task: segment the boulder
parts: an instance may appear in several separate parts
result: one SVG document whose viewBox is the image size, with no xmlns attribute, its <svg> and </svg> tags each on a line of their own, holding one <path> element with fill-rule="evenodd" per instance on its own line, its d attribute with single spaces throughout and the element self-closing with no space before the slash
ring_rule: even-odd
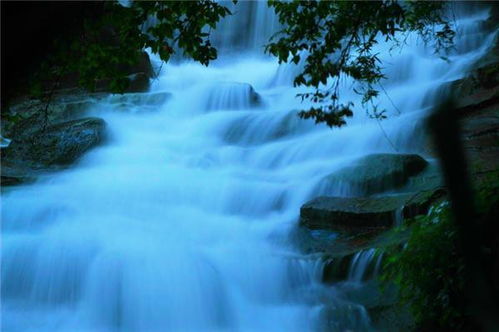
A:
<svg viewBox="0 0 499 332">
<path fill-rule="evenodd" d="M 143 92 L 148 91 L 149 87 L 149 77 L 146 73 L 140 72 L 141 73 L 136 73 L 128 76 L 130 82 L 126 92 Z"/>
<path fill-rule="evenodd" d="M 444 181 L 439 165 L 436 163 L 431 163 L 421 172 L 415 176 L 411 176 L 406 184 L 398 189 L 398 192 L 406 192 L 404 193 L 417 192 L 431 190 L 435 191 L 441 189 L 445 187 Z"/>
<path fill-rule="evenodd" d="M 139 57 L 138 62 L 134 65 L 126 65 L 122 68 L 124 72 L 131 74 L 143 73 L 147 78 L 151 78 L 155 76 L 155 75 L 149 56 L 146 52 L 142 52 Z"/>
<path fill-rule="evenodd" d="M 30 170 L 25 168 L 20 165 L 11 165 L 2 160 L 1 171 L 1 187 L 9 186 L 18 185 L 23 183 L 32 182 L 36 177 Z"/>
<path fill-rule="evenodd" d="M 335 192 L 335 187 L 347 187 L 350 194 L 355 195 L 369 195 L 402 187 L 408 182 L 410 177 L 416 175 L 424 170 L 429 163 L 419 155 L 411 154 L 371 154 L 355 161 L 352 165 L 339 170 L 330 175 L 326 176 L 321 183 L 322 188 L 322 192 Z"/>
<path fill-rule="evenodd" d="M 2 181 L 4 185 L 20 183 L 32 178 L 37 171 L 57 168 L 68 165 L 74 162 L 86 152 L 99 144 L 103 140 L 105 132 L 105 122 L 99 118 L 82 118 L 53 125 L 40 129 L 34 133 L 30 132 L 26 134 L 14 137 L 11 143 L 8 147 L 1 150 L 2 154 Z"/>
<path fill-rule="evenodd" d="M 17 137 L 21 135 L 30 135 L 46 126 L 77 119 L 84 118 L 87 111 L 109 96 L 107 93 L 87 93 L 79 89 L 70 89 L 66 90 L 60 90 L 51 97 L 49 102 L 43 99 L 35 99 L 27 97 L 22 97 L 12 102 L 8 109 L 2 110 L 1 119 L 1 127 L 3 135 L 8 138 Z"/>
<path fill-rule="evenodd" d="M 387 228 L 393 225 L 401 218 L 409 218 L 419 214 L 425 214 L 432 202 L 444 195 L 442 190 L 429 190 L 416 193 L 408 193 L 389 195 L 374 197 L 318 197 L 303 205 L 300 210 L 300 225 L 304 226 L 311 229 L 328 229 L 343 232 L 351 232 L 355 233 Z"/>
</svg>

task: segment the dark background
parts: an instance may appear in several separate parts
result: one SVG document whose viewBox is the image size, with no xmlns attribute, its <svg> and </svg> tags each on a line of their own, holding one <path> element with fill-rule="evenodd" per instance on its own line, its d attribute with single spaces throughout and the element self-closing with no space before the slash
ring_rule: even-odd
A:
<svg viewBox="0 0 499 332">
<path fill-rule="evenodd" d="M 51 52 L 55 52 L 54 41 L 58 39 L 64 41 L 77 37 L 78 33 L 82 31 L 84 20 L 98 17 L 102 12 L 104 1 L 48 1 L 0 1 L 1 7 L 1 80 L 2 106 L 6 105 L 8 101 L 28 91 L 30 78 L 33 73 L 38 70 L 41 64 Z"/>
</svg>

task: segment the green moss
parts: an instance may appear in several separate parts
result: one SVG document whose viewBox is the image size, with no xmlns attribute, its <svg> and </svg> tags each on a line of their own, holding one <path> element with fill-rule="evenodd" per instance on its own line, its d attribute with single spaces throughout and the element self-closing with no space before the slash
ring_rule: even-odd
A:
<svg viewBox="0 0 499 332">
<path fill-rule="evenodd" d="M 415 217 L 408 227 L 412 233 L 403 249 L 396 247 L 388 248 L 381 279 L 386 282 L 393 282 L 398 285 L 401 304 L 408 304 L 417 324 L 424 326 L 428 325 L 458 329 L 462 328 L 466 321 L 463 295 L 464 278 L 463 274 L 464 264 L 461 254 L 456 246 L 457 234 L 455 227 L 450 217 L 450 211 L 447 201 L 433 207 L 428 215 Z"/>
<path fill-rule="evenodd" d="M 394 284 L 398 287 L 399 297 L 399 306 L 408 306 L 417 326 L 425 330 L 460 330 L 472 328 L 473 324 L 472 318 L 468 310 L 468 302 L 465 296 L 465 260 L 458 244 L 458 230 L 453 221 L 450 205 L 445 201 L 432 205 L 428 214 L 408 220 L 406 224 L 399 228 L 392 231 L 395 236 L 401 232 L 410 232 L 406 245 L 396 245 L 390 244 L 382 249 L 385 255 L 381 276 L 382 286 L 386 288 Z M 477 213 L 476 225 L 485 229 L 485 234 L 498 217 L 499 189 L 499 176 L 497 172 L 490 175 L 487 181 L 480 182 L 475 193 L 475 202 Z M 488 267 L 493 266 L 494 260 L 498 253 L 493 250 L 495 240 L 484 238 L 482 244 L 483 248 L 490 248 L 490 253 L 485 259 Z M 494 278 L 492 268 L 488 272 Z"/>
</svg>

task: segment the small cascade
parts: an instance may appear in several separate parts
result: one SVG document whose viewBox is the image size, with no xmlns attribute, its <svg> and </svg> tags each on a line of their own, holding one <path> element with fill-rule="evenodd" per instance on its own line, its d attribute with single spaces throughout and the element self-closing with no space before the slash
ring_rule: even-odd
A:
<svg viewBox="0 0 499 332">
<path fill-rule="evenodd" d="M 404 219 L 404 213 L 403 215 L 404 210 L 404 206 L 400 206 L 402 207 L 397 208 L 395 212 L 394 213 L 394 221 L 393 226 L 396 227 L 402 226 Z"/>
<path fill-rule="evenodd" d="M 378 252 L 377 255 L 377 259 L 375 263 L 373 274 L 373 276 L 374 278 L 378 276 L 381 268 L 381 264 L 383 259 L 383 252 Z"/>
<path fill-rule="evenodd" d="M 373 269 L 373 267 L 376 272 L 376 267 L 380 261 L 377 257 L 376 253 L 376 249 L 373 248 L 365 250 L 362 250 L 358 252 L 353 256 L 349 270 L 347 278 L 348 281 L 361 282 L 367 275 L 369 268 Z"/>
<path fill-rule="evenodd" d="M 263 53 L 264 47 L 268 40 L 280 27 L 277 17 L 273 11 L 269 9 L 266 1 L 243 1 L 235 5 L 230 1 L 220 1 L 219 3 L 230 9 L 233 14 L 223 19 L 218 25 L 212 36 L 213 44 L 219 48 L 227 52 L 236 52 L 239 50 L 243 50 L 261 54 Z"/>
<path fill-rule="evenodd" d="M 260 106 L 262 102 L 261 98 L 250 84 L 244 83 L 227 83 L 219 83 L 209 87 L 206 92 L 206 98 L 205 110 L 246 110 Z"/>
<path fill-rule="evenodd" d="M 4 137 L 0 135 L 0 148 L 3 148 L 8 147 L 11 141 L 11 139 L 5 138 Z"/>
</svg>

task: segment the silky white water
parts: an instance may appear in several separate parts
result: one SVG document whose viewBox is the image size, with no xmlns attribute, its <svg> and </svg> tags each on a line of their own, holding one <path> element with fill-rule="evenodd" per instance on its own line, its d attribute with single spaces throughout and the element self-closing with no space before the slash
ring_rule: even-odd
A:
<svg viewBox="0 0 499 332">
<path fill-rule="evenodd" d="M 297 68 L 264 56 L 254 44 L 260 42 L 258 29 L 253 28 L 245 35 L 237 46 L 245 51 L 231 52 L 233 32 L 220 40 L 220 59 L 206 67 L 187 61 L 164 65 L 149 93 L 107 97 L 98 101 L 86 113 L 106 119 L 109 138 L 105 144 L 91 151 L 70 169 L 43 177 L 36 183 L 8 190 L 2 198 L 2 331 L 267 331 L 356 330 L 371 329 L 365 308 L 345 299 L 335 286 L 321 284 L 323 264 L 321 258 L 300 255 L 288 239 L 289 232 L 297 226 L 300 205 L 321 193 L 321 179 L 358 157 L 375 152 L 422 152 L 423 118 L 438 97 L 434 94 L 442 85 L 457 79 L 486 51 L 492 36 L 479 33 L 479 22 L 487 17 L 487 12 L 481 12 L 458 21 L 457 50 L 448 63 L 437 58 L 415 38 L 409 38 L 407 47 L 391 54 L 381 45 L 380 50 L 389 78 L 383 85 L 387 93 L 380 96 L 380 102 L 389 110 L 390 118 L 380 124 L 360 111 L 343 129 L 333 129 L 297 118 L 296 112 L 302 107 L 291 82 Z M 275 20 L 262 3 L 254 3 L 252 25 L 266 30 Z M 349 195 L 348 187 L 332 189 L 326 194 Z M 346 81 L 344 88 L 345 97 L 357 98 Z M 234 28 L 235 23 L 224 23 L 223 29 Z M 241 10 L 237 15 L 244 17 L 249 11 Z"/>
</svg>

